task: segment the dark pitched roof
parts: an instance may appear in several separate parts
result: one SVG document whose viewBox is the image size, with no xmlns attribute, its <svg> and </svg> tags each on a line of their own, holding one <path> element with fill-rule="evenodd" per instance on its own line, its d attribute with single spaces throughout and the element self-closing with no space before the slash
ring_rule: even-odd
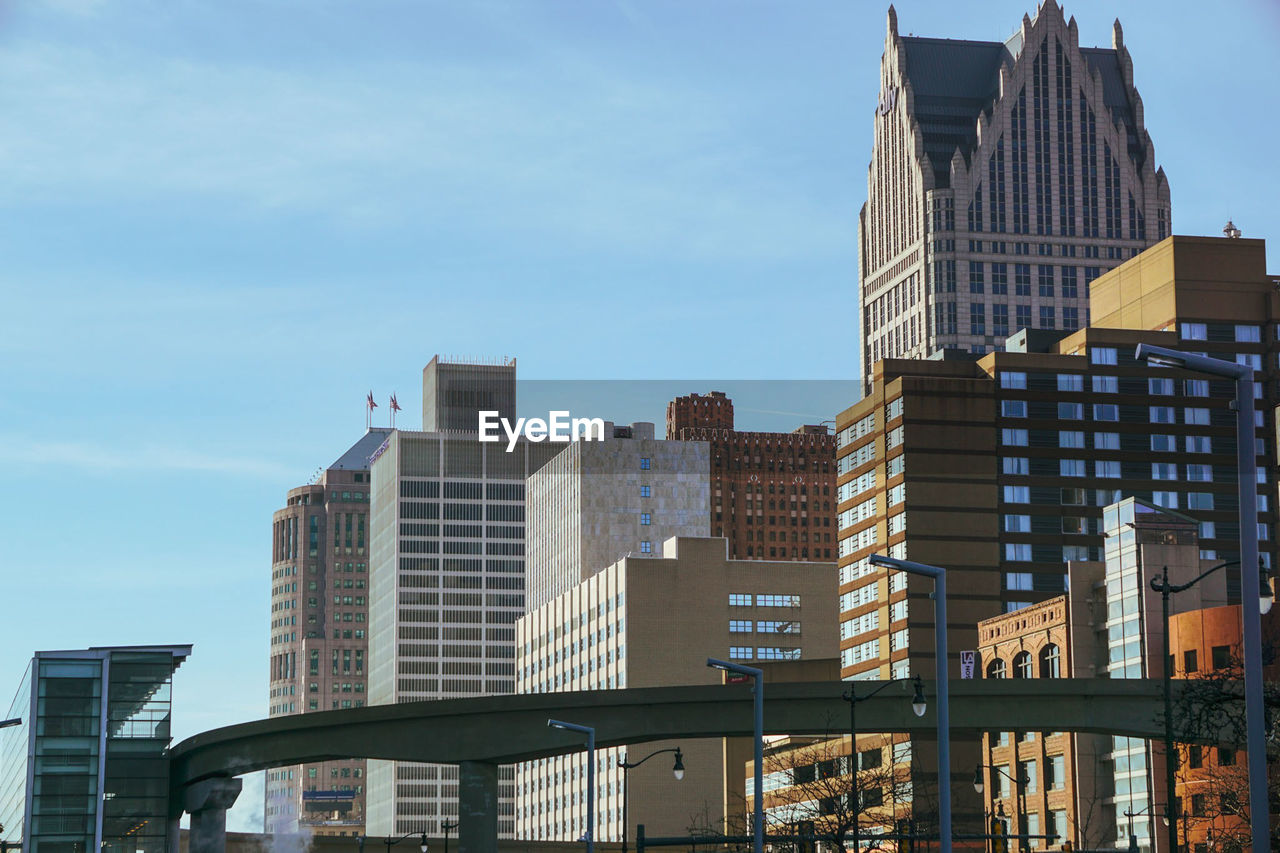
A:
<svg viewBox="0 0 1280 853">
<path fill-rule="evenodd" d="M 934 168 L 937 187 L 949 186 L 950 160 L 957 148 L 967 160 L 976 144 L 976 123 L 980 114 L 989 110 L 998 94 L 1000 67 L 1013 62 L 1020 45 L 1012 38 L 1008 43 L 913 37 L 903 37 L 906 75 L 914 93 L 915 117 L 922 131 L 925 153 Z M 1102 74 L 1105 102 L 1115 119 L 1128 129 L 1130 155 L 1141 165 L 1143 149 L 1139 142 L 1117 52 L 1111 49 L 1087 48 L 1081 50 L 1087 62 Z"/>
<path fill-rule="evenodd" d="M 360 470 L 369 468 L 368 457 L 376 451 L 391 432 L 390 428 L 372 428 L 354 444 L 336 461 L 329 468 L 336 469 Z"/>
</svg>

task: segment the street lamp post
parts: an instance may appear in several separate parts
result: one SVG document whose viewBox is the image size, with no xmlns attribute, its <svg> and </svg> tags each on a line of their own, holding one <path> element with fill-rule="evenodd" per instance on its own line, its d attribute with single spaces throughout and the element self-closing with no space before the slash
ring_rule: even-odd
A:
<svg viewBox="0 0 1280 853">
<path fill-rule="evenodd" d="M 1250 366 L 1139 343 L 1134 358 L 1158 366 L 1173 367 L 1233 379 L 1236 386 L 1236 425 L 1239 509 L 1240 559 L 1242 574 L 1258 564 L 1258 533 L 1254 403 L 1253 370 Z M 1242 594 L 1242 623 L 1250 812 L 1252 847 L 1256 852 L 1269 848 L 1269 810 L 1266 765 L 1265 733 L 1266 723 L 1262 678 L 1261 613 L 1259 597 Z"/>
<path fill-rule="evenodd" d="M 626 752 L 617 759 L 617 766 L 623 770 L 622 806 L 621 815 L 621 833 L 622 853 L 627 853 L 628 847 L 628 832 L 629 770 L 639 766 L 657 755 L 667 753 L 675 753 L 673 775 L 677 781 L 682 780 L 685 772 L 682 753 L 680 747 L 657 750 L 653 752 L 636 762 L 628 762 Z"/>
<path fill-rule="evenodd" d="M 998 773 L 1016 785 L 1017 797 L 1016 805 L 1019 821 L 1019 828 L 1022 833 L 1026 832 L 1027 811 L 1026 802 L 1026 792 L 1030 781 L 1029 776 L 1020 767 L 1016 778 L 997 765 L 985 765 L 980 763 L 976 766 L 973 781 L 973 786 L 976 793 L 983 794 L 985 787 L 982 771 L 984 767 Z M 1027 840 L 1024 836 L 1020 844 L 1025 850 L 1028 846 Z M 999 804 L 1002 813 L 1003 805 L 1003 799 Z"/>
<path fill-rule="evenodd" d="M 764 853 L 763 770 L 763 671 L 757 668 L 712 658 L 707 658 L 707 666 L 724 671 L 747 676 L 753 678 L 754 712 L 754 800 L 752 833 L 753 837 L 753 853 Z"/>
<path fill-rule="evenodd" d="M 861 808 L 858 774 L 858 762 L 856 714 L 857 703 L 871 698 L 892 684 L 906 684 L 908 679 L 892 679 L 882 683 L 870 692 L 862 696 L 858 696 L 852 685 L 842 694 L 842 698 L 849 703 L 849 728 L 851 739 L 851 748 L 849 768 L 851 782 L 852 834 L 852 848 L 857 853 L 860 843 L 860 830 L 859 823 Z M 914 677 L 915 690 L 912 705 L 914 713 L 919 717 L 925 713 L 926 707 L 921 679 L 918 675 Z M 896 774 L 891 753 L 890 760 L 890 770 L 896 786 Z"/>
<path fill-rule="evenodd" d="M 939 778 L 939 853 L 952 853 L 949 717 L 948 648 L 946 596 L 946 570 L 940 567 L 874 554 L 869 557 L 869 562 L 873 565 L 925 576 L 934 579 L 935 641 L 937 701 L 938 771 Z"/>
<path fill-rule="evenodd" d="M 1140 853 L 1137 838 L 1133 831 L 1133 817 L 1147 815 L 1151 831 L 1151 837 L 1154 844 L 1154 822 L 1155 814 L 1153 810 L 1156 804 L 1150 803 L 1138 812 L 1126 811 L 1122 814 L 1127 818 L 1129 837 L 1128 853 Z M 1172 822 L 1168 808 L 1166 805 L 1163 823 L 1167 826 Z"/>
<path fill-rule="evenodd" d="M 396 845 L 409 838 L 419 834 L 415 832 L 411 832 L 393 840 L 389 837 L 384 838 L 383 842 L 386 847 L 387 853 L 391 853 L 391 848 Z M 421 853 L 428 853 L 429 846 L 426 833 L 425 831 L 420 833 L 420 849 Z M 360 845 L 363 851 L 364 840 L 362 837 Z"/>
<path fill-rule="evenodd" d="M 1150 585 L 1152 590 L 1161 594 L 1163 635 L 1163 673 L 1164 731 L 1166 798 L 1170 804 L 1175 802 L 1176 764 L 1172 726 L 1172 700 L 1171 696 L 1172 670 L 1170 643 L 1170 600 L 1172 595 L 1185 591 L 1215 572 L 1226 567 L 1241 565 L 1241 560 L 1218 563 L 1185 584 L 1172 584 L 1169 579 L 1169 569 L 1165 565 L 1161 574 L 1151 578 Z M 1268 612 L 1272 602 L 1270 588 L 1263 574 L 1260 579 L 1258 603 L 1260 613 Z M 1170 850 L 1177 850 L 1177 823 L 1169 819 L 1167 838 Z"/>
<path fill-rule="evenodd" d="M 0 728 L 10 727 L 20 725 L 22 722 L 22 718 L 13 718 L 0 721 Z"/>
<path fill-rule="evenodd" d="M 594 806 L 596 793 L 595 788 L 595 731 L 593 727 L 549 719 L 547 725 L 554 728 L 585 734 L 587 739 L 588 762 L 587 767 L 587 787 L 586 808 L 587 828 L 586 833 L 587 853 L 594 853 Z"/>
<path fill-rule="evenodd" d="M 459 825 L 457 822 L 451 823 L 446 820 L 441 822 L 441 827 L 444 833 L 444 853 L 448 853 L 449 849 L 449 834 L 451 830 L 457 829 Z"/>
</svg>

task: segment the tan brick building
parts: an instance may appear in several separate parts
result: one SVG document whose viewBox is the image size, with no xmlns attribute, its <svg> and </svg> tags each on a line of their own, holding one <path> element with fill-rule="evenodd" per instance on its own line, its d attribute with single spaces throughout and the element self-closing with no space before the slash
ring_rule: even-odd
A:
<svg viewBox="0 0 1280 853">
<path fill-rule="evenodd" d="M 837 646 L 833 564 L 729 559 L 725 538 L 678 538 L 663 542 L 660 555 L 622 559 L 526 615 L 516 623 L 516 691 L 526 693 L 720 683 L 721 673 L 704 665 L 708 656 L 750 663 L 832 657 Z M 642 743 L 630 752 L 631 762 L 657 749 L 680 746 L 687 771 L 682 782 L 672 779 L 671 762 L 658 758 L 630 772 L 629 836 L 641 822 L 650 835 L 683 835 L 693 827 L 722 827 L 725 806 L 741 808 L 742 799 L 725 792 L 741 789 L 741 759 L 736 760 L 736 778 L 726 779 L 725 744 L 718 740 Z M 578 754 L 526 763 L 517 770 L 516 835 L 531 840 L 576 840 L 585 832 L 585 756 Z M 621 829 L 623 783 L 616 761 L 623 749 L 598 750 L 596 806 L 597 840 L 618 841 Z"/>
</svg>

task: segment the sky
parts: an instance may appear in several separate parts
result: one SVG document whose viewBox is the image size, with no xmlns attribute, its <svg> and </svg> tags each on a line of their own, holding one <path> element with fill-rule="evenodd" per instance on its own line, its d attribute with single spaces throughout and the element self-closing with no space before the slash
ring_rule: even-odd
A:
<svg viewBox="0 0 1280 853">
<path fill-rule="evenodd" d="M 399 395 L 402 426 L 416 426 L 422 366 L 436 353 L 479 358 L 517 357 L 523 380 L 687 380 L 686 391 L 710 391 L 714 382 L 797 379 L 848 382 L 858 375 L 856 214 L 864 200 L 887 5 L 858 0 L 600 0 L 347 0 L 5 0 L 0 6 L 0 455 L 14 486 L 0 495 L 8 646 L 0 661 L 0 696 L 15 688 L 33 650 L 136 643 L 194 643 L 175 683 L 175 737 L 266 715 L 270 513 L 364 431 L 364 394 Z M 1273 153 L 1280 134 L 1280 6 L 1260 0 L 1221 2 L 1071 2 L 1084 45 L 1110 46 L 1112 19 L 1120 13 L 1156 154 L 1172 185 L 1175 233 L 1217 235 L 1229 216 L 1249 237 L 1280 238 Z M 1032 3 L 907 0 L 896 5 L 903 34 L 1003 40 Z M 229 820 L 233 830 L 261 827 L 261 779 L 252 779 Z M 741 413 L 780 410 L 771 400 L 734 397 Z M 663 419 L 660 397 L 648 411 L 615 419 Z"/>
</svg>

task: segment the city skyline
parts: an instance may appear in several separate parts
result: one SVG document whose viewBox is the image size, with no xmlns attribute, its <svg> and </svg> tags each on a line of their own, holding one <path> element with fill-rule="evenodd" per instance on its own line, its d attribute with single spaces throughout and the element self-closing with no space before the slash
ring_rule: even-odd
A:
<svg viewBox="0 0 1280 853">
<path fill-rule="evenodd" d="M 852 322 L 815 336 L 810 320 L 776 332 L 768 347 L 711 344 L 706 324 L 761 329 L 797 280 L 833 307 L 825 315 L 857 314 L 856 214 L 863 199 L 886 5 L 837 10 L 814 5 L 793 17 L 765 7 L 618 5 L 567 18 L 549 6 L 484 5 L 478 12 L 387 4 L 358 18 L 332 4 L 304 20 L 246 3 L 246 21 L 221 7 L 193 3 L 159 13 L 63 0 L 9 9 L 0 31 L 10 227 L 5 230 L 5 459 L 20 481 L 2 503 L 16 537 L 7 566 L 23 650 L 0 663 L 0 685 L 16 685 L 31 650 L 145 642 L 193 643 L 193 655 L 178 677 L 174 737 L 266 714 L 265 626 L 271 574 L 262 518 L 317 467 L 335 458 L 361 434 L 361 398 L 370 386 L 415 411 L 417 373 L 433 351 L 520 356 L 525 376 L 590 378 L 689 375 L 856 380 L 859 368 Z M 1251 166 L 1273 137 L 1278 60 L 1264 48 L 1280 30 L 1275 11 L 1254 2 L 1233 18 L 1197 6 L 1169 16 L 1153 4 L 1120 9 L 1158 158 L 1173 181 L 1176 234 L 1216 234 L 1229 216 L 1252 238 L 1280 234 Z M 1007 34 L 1032 4 L 1000 3 L 976 11 L 899 2 L 902 31 L 983 40 Z M 1115 8 L 1072 2 L 1084 45 L 1107 45 Z M 1234 80 L 1163 47 L 1190 38 L 1240 64 Z M 552 299 L 565 335 L 524 319 Z M 419 324 L 442 310 L 460 319 L 425 339 Z M 159 611 L 144 622 L 121 617 L 140 594 Z M 689 379 L 678 393 L 733 390 Z M 246 790 L 233 821 L 241 820 L 261 797 Z M 430 22 L 440 33 L 423 45 L 409 37 Z"/>
</svg>

